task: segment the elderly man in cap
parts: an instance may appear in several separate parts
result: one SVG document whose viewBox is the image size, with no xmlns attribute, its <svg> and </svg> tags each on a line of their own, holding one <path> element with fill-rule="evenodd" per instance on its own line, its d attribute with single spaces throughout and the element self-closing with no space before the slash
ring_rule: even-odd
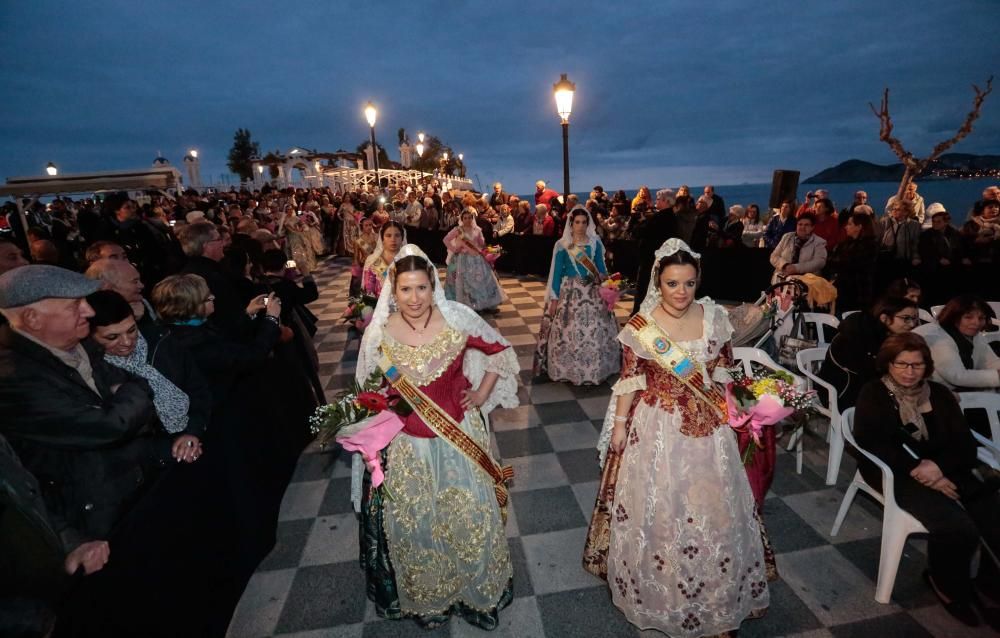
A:
<svg viewBox="0 0 1000 638">
<path fill-rule="evenodd" d="M 52 521 L 67 551 L 66 568 L 71 574 L 81 567 L 87 574 L 100 570 L 109 559 L 108 535 L 143 489 L 157 467 L 156 440 L 152 432 L 153 402 L 148 383 L 104 362 L 101 347 L 84 341 L 89 332 L 88 318 L 94 314 L 84 297 L 100 288 L 100 284 L 77 273 L 52 266 L 28 265 L 0 275 L 0 311 L 10 324 L 0 328 L 0 430 L 20 456 L 26 468 L 38 478 Z"/>
</svg>

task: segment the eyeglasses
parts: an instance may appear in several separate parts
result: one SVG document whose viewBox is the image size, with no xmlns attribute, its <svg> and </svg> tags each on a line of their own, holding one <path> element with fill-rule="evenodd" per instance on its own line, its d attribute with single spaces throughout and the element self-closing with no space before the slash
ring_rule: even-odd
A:
<svg viewBox="0 0 1000 638">
<path fill-rule="evenodd" d="M 919 363 L 915 363 L 899 362 L 895 361 L 890 364 L 896 369 L 899 370 L 904 370 L 911 369 L 915 371 L 923 371 L 926 367 L 926 363 L 921 362 Z"/>
<path fill-rule="evenodd" d="M 214 302 L 216 298 L 214 295 L 210 295 L 204 299 L 203 303 L 205 303 Z"/>
<path fill-rule="evenodd" d="M 900 320 L 908 324 L 917 325 L 919 321 L 919 315 L 896 315 L 895 318 Z"/>
</svg>

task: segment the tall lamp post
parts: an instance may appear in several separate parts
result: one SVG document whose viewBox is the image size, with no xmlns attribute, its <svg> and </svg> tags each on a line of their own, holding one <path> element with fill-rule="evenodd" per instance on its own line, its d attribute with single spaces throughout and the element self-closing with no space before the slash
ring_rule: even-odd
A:
<svg viewBox="0 0 1000 638">
<path fill-rule="evenodd" d="M 566 74 L 561 74 L 560 80 L 554 84 L 553 89 L 558 113 L 561 119 L 563 150 L 563 166 L 564 178 L 563 199 L 564 205 L 568 203 L 568 198 L 570 190 L 568 137 L 569 119 L 572 109 L 573 96 L 575 91 L 575 84 L 569 81 Z"/>
<path fill-rule="evenodd" d="M 377 190 L 381 189 L 379 174 L 379 161 L 376 143 L 375 142 L 375 125 L 377 116 L 377 112 L 375 107 L 371 101 L 369 101 L 364 111 L 368 123 L 370 127 L 370 140 L 374 162 L 374 166 Z"/>
<path fill-rule="evenodd" d="M 46 173 L 50 176 L 57 176 L 58 170 L 54 163 L 49 162 L 46 167 Z"/>
</svg>

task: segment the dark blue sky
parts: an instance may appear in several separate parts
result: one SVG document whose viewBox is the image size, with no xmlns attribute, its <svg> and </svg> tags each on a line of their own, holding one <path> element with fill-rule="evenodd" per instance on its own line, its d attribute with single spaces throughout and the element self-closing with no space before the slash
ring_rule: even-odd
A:
<svg viewBox="0 0 1000 638">
<path fill-rule="evenodd" d="M 570 132 L 573 190 L 623 187 L 768 181 L 773 168 L 795 168 L 807 175 L 852 156 L 887 164 L 895 158 L 877 139 L 878 123 L 867 107 L 890 85 L 897 133 L 918 154 L 954 132 L 971 105 L 971 85 L 1000 70 L 1000 5 L 994 0 L 783 2 L 766 1 L 546 2 L 467 1 L 343 2 L 338 0 L 260 1 L 83 2 L 2 0 L 0 6 L 0 176 L 39 174 L 50 160 L 66 172 L 147 167 L 159 150 L 176 165 L 188 147 L 201 151 L 203 178 L 226 172 L 225 159 L 236 127 L 248 127 L 264 150 L 305 146 L 325 150 L 354 149 L 368 134 L 361 108 L 369 98 L 379 106 L 378 139 L 394 151 L 398 127 L 434 133 L 465 155 L 468 166 L 485 184 L 501 178 L 512 192 L 528 192 L 538 177 L 561 184 L 561 137 L 551 89 L 562 71 L 578 84 Z M 1000 87 L 996 88 L 972 136 L 954 148 L 959 152 L 1000 152 Z"/>
</svg>

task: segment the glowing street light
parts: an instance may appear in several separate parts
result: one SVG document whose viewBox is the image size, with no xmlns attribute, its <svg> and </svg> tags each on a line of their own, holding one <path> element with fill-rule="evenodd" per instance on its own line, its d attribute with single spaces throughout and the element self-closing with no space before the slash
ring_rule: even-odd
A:
<svg viewBox="0 0 1000 638">
<path fill-rule="evenodd" d="M 422 132 L 418 132 L 417 136 L 418 138 L 418 142 L 422 144 L 424 143 L 425 139 L 425 134 Z"/>
<path fill-rule="evenodd" d="M 370 100 L 364 110 L 365 116 L 370 128 L 370 140 L 374 162 L 374 166 L 376 182 L 376 187 L 381 190 L 379 175 L 378 152 L 375 140 L 375 125 L 377 117 L 377 111 L 373 103 Z"/>
<path fill-rule="evenodd" d="M 561 74 L 560 80 L 552 86 L 558 114 L 561 119 L 563 147 L 564 181 L 563 201 L 568 203 L 568 196 L 570 191 L 568 137 L 569 118 L 572 111 L 573 98 L 575 91 L 575 84 L 569 81 L 566 74 Z"/>
<path fill-rule="evenodd" d="M 416 153 L 417 151 L 419 157 L 423 157 L 422 156 L 424 149 L 424 145 L 421 140 L 416 146 Z M 420 134 L 421 136 L 424 134 Z"/>
<path fill-rule="evenodd" d="M 49 176 L 55 176 L 58 174 L 58 170 L 54 163 L 49 162 L 46 167 L 46 171 Z"/>
<path fill-rule="evenodd" d="M 196 149 L 193 149 L 189 150 L 189 155 L 193 158 L 197 159 L 198 157 L 198 152 Z"/>
</svg>

